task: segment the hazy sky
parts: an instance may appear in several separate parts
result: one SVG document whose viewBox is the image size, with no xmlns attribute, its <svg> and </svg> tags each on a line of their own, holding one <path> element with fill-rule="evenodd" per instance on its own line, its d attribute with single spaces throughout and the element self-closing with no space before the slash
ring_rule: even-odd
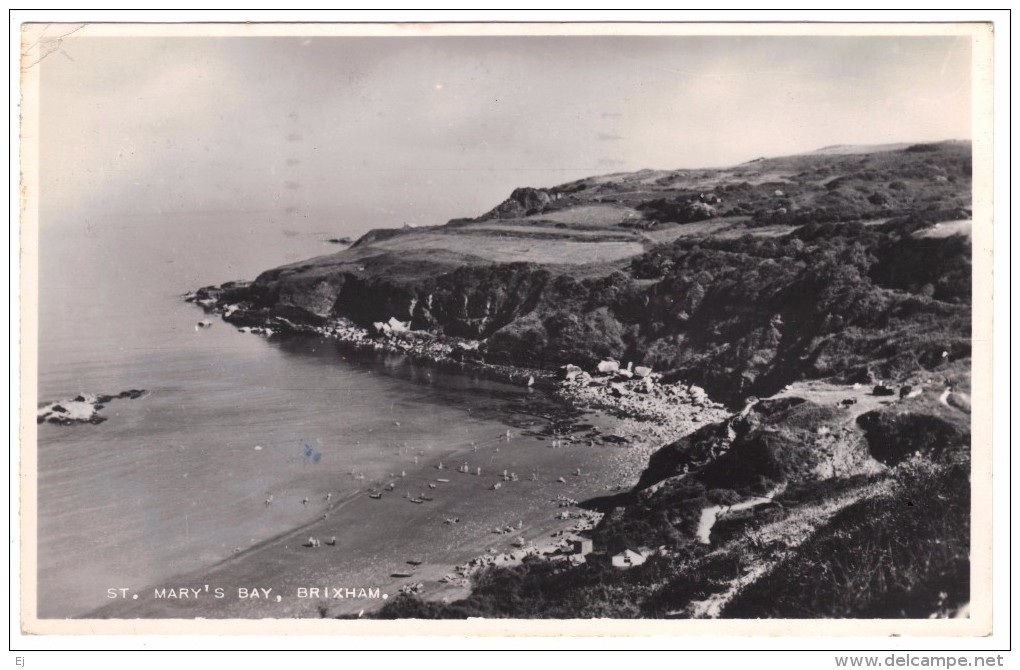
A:
<svg viewBox="0 0 1020 670">
<path fill-rule="evenodd" d="M 970 137 L 970 45 L 966 38 L 896 37 L 517 37 L 113 38 L 70 36 L 57 44 L 41 63 L 41 166 L 43 227 L 88 216 L 202 212 L 267 212 L 280 223 L 325 220 L 339 232 L 359 233 L 371 227 L 441 223 L 454 216 L 475 216 L 497 204 L 517 185 L 549 186 L 589 175 L 638 169 L 722 166 L 758 157 L 808 151 L 832 144 L 920 141 Z"/>
</svg>

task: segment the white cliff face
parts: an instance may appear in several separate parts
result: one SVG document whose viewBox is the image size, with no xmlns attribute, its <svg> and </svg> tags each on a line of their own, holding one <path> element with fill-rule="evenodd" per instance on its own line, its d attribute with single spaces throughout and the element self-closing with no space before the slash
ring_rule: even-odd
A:
<svg viewBox="0 0 1020 670">
<path fill-rule="evenodd" d="M 413 320 L 414 310 L 418 303 L 418 298 L 413 296 L 409 303 L 408 314 L 409 318 Z"/>
</svg>

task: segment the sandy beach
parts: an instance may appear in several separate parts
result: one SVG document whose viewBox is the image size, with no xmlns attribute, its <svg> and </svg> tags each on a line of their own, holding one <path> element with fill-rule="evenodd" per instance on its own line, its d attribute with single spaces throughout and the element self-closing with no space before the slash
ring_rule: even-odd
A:
<svg viewBox="0 0 1020 670">
<path fill-rule="evenodd" d="M 603 410 L 573 410 L 536 391 L 536 413 L 529 418 L 518 417 L 508 433 L 480 435 L 442 453 L 406 453 L 407 466 L 386 480 L 364 481 L 362 489 L 342 500 L 327 490 L 308 500 L 273 499 L 268 505 L 302 505 L 322 511 L 315 521 L 250 547 L 237 549 L 235 554 L 216 565 L 132 592 L 117 593 L 110 603 L 87 616 L 103 618 L 258 618 L 331 617 L 375 610 L 403 589 L 418 587 L 423 598 L 452 600 L 464 596 L 470 588 L 467 579 L 441 580 L 474 559 L 486 556 L 489 563 L 504 564 L 523 553 L 521 544 L 542 555 L 564 539 L 577 536 L 597 516 L 579 506 L 583 501 L 631 488 L 646 465 L 648 456 L 664 439 L 662 424 L 617 417 Z M 696 410 L 677 405 L 677 413 Z"/>
</svg>

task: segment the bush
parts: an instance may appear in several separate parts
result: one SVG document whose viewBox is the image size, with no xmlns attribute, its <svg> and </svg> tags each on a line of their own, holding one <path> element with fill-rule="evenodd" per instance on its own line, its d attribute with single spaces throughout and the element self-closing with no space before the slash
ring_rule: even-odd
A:
<svg viewBox="0 0 1020 670">
<path fill-rule="evenodd" d="M 922 459 L 907 462 L 896 471 L 897 481 L 890 495 L 858 502 L 837 514 L 826 528 L 802 545 L 799 552 L 734 598 L 722 615 L 735 618 L 779 617 L 784 618 L 926 618 L 935 614 L 947 615 L 970 600 L 970 502 L 969 461 L 938 465 Z"/>
<path fill-rule="evenodd" d="M 947 450 L 969 448 L 970 438 L 969 431 L 946 420 L 929 414 L 895 413 L 884 411 L 871 411 L 858 417 L 857 422 L 864 430 L 870 452 L 875 459 L 888 465 L 896 465 L 919 453 L 929 458 L 940 458 Z"/>
</svg>

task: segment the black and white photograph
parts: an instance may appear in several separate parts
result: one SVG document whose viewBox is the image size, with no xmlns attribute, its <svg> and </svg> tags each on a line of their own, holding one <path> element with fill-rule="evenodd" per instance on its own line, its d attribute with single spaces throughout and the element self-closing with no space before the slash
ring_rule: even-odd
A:
<svg viewBox="0 0 1020 670">
<path fill-rule="evenodd" d="M 448 631 L 496 620 L 556 634 L 558 624 L 587 619 L 591 631 L 684 631 L 686 626 L 746 626 L 752 633 L 782 622 L 829 631 L 858 623 L 877 633 L 984 635 L 991 631 L 991 264 L 991 28 L 981 23 L 889 24 L 466 25 L 26 23 L 22 28 L 22 253 L 21 626 L 29 634 L 138 630 L 169 621 L 208 627 L 272 620 L 285 627 L 327 621 L 337 631 L 401 620 L 444 620 Z"/>
</svg>

